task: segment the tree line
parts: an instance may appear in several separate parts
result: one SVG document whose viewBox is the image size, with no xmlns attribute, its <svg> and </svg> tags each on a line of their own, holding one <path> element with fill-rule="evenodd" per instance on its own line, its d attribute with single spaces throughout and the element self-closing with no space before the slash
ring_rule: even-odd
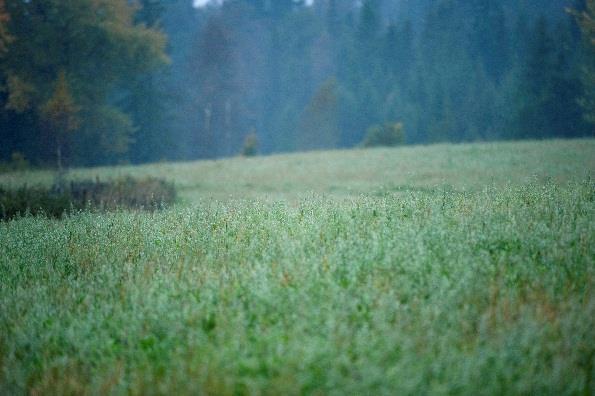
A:
<svg viewBox="0 0 595 396">
<path fill-rule="evenodd" d="M 109 163 L 208 158 L 237 155 L 246 143 L 264 153 L 357 146 L 366 140 L 366 131 L 378 131 L 380 125 L 400 125 L 406 144 L 503 139 L 593 136 L 595 121 L 595 83 L 594 0 L 532 2 L 511 0 L 422 0 L 414 2 L 382 0 L 317 0 L 310 5 L 298 0 L 228 0 L 196 9 L 190 0 L 0 0 L 0 160 L 7 161 L 17 153 L 35 164 L 99 165 Z"/>
</svg>

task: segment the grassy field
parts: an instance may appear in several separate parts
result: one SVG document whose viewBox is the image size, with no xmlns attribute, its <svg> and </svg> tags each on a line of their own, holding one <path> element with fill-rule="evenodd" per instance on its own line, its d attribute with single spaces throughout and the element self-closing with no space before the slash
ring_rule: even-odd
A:
<svg viewBox="0 0 595 396">
<path fill-rule="evenodd" d="M 75 170 L 73 178 L 153 175 L 174 181 L 181 193 L 180 204 L 160 212 L 81 213 L 57 220 L 28 217 L 0 224 L 0 394 L 351 394 L 563 394 L 582 395 L 595 394 L 595 181 L 595 140 L 584 140 L 432 146 L 310 153 L 187 163 Z M 51 174 L 41 171 L 0 175 L 1 185 L 51 183 Z"/>
<path fill-rule="evenodd" d="M 480 190 L 488 186 L 522 185 L 534 181 L 542 182 L 550 180 L 559 184 L 572 180 L 581 181 L 591 176 L 595 168 L 595 140 L 558 140 L 535 142 L 522 142 L 406 147 L 395 149 L 352 150 L 295 154 L 181 163 L 167 163 L 138 166 L 123 166 L 75 170 L 69 175 L 75 179 L 99 178 L 104 179 L 130 175 L 138 177 L 151 176 L 165 178 L 175 182 L 179 189 L 183 204 L 193 204 L 210 197 L 220 200 L 255 198 L 268 201 L 291 200 L 308 197 L 311 193 L 338 198 L 381 192 L 412 191 L 434 189 Z M 34 171 L 0 175 L 0 186 L 18 186 L 24 184 L 51 184 L 54 175 L 50 172 Z"/>
</svg>

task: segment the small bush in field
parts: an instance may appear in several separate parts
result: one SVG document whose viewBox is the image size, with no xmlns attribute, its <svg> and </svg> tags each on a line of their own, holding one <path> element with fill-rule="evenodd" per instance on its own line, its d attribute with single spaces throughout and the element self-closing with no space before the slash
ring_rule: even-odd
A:
<svg viewBox="0 0 595 396">
<path fill-rule="evenodd" d="M 258 148 L 258 141 L 257 137 L 255 133 L 251 133 L 246 136 L 242 150 L 242 156 L 249 157 L 254 156 L 257 154 Z"/>
<path fill-rule="evenodd" d="M 17 171 L 21 171 L 25 170 L 29 168 L 29 163 L 23 154 L 19 152 L 13 152 L 11 156 L 11 163 L 12 169 Z"/>
<path fill-rule="evenodd" d="M 8 190 L 0 187 L 0 219 L 5 220 L 28 213 L 34 215 L 42 213 L 50 217 L 58 217 L 71 208 L 77 209 L 71 205 L 71 201 L 69 195 L 65 192 L 60 193 L 51 191 L 43 187 L 29 187 L 25 186 L 14 190 Z"/>
<path fill-rule="evenodd" d="M 0 173 L 5 172 L 19 171 L 23 171 L 29 169 L 30 165 L 29 163 L 23 154 L 19 152 L 13 152 L 11 156 L 10 162 L 2 163 L 0 165 Z"/>
<path fill-rule="evenodd" d="M 93 207 L 109 210 L 119 208 L 159 209 L 166 205 L 174 202 L 176 197 L 175 187 L 164 180 L 151 177 L 137 180 L 131 177 L 127 177 L 108 182 L 93 181 L 71 182 L 68 190 L 72 201 Z"/>
<path fill-rule="evenodd" d="M 362 143 L 363 147 L 392 146 L 397 146 L 405 143 L 405 134 L 403 124 L 399 122 L 400 123 L 392 123 L 381 125 L 374 125 L 368 128 L 366 132 L 366 135 Z"/>
<path fill-rule="evenodd" d="M 89 180 L 73 182 L 57 187 L 48 188 L 36 186 L 32 187 L 24 186 L 17 189 L 6 189 L 0 188 L 0 219 L 5 220 L 28 213 L 34 215 L 42 213 L 50 217 L 59 217 L 66 212 L 74 210 L 90 209 L 111 210 L 119 208 L 142 209 L 152 210 L 159 209 L 174 202 L 176 197 L 176 191 L 174 185 L 161 179 L 154 178 L 136 179 L 128 177 L 104 182 L 98 180 L 94 181 Z"/>
</svg>

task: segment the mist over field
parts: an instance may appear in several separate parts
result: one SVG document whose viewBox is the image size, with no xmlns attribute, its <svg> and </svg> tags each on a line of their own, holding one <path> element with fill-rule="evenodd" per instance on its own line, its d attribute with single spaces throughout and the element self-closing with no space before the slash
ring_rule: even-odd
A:
<svg viewBox="0 0 595 396">
<path fill-rule="evenodd" d="M 154 0 L 48 1 L 3 0 L 0 22 L 1 77 L 0 108 L 0 161 L 9 162 L 15 156 L 35 165 L 55 166 L 59 155 L 64 165 L 93 165 L 227 157 L 241 154 L 248 144 L 259 154 L 353 147 L 366 143 L 366 137 L 381 126 L 402 124 L 401 144 L 593 136 L 593 84 L 592 1 L 578 0 L 515 1 L 511 0 L 418 0 L 319 0 L 312 2 L 289 0 L 230 0 L 226 1 Z"/>
<path fill-rule="evenodd" d="M 595 395 L 595 0 L 0 0 L 0 395 Z"/>
</svg>

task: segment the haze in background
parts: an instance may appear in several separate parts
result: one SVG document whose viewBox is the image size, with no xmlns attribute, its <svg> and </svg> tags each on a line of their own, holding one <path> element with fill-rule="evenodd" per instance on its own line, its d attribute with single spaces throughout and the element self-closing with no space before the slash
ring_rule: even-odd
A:
<svg viewBox="0 0 595 396">
<path fill-rule="evenodd" d="M 120 0 L 105 0 L 109 13 L 95 13 L 96 1 L 80 0 L 78 8 L 58 0 L 21 2 L 1 1 L 5 18 L 0 18 L 0 42 L 5 48 L 0 65 L 4 89 L 0 94 L 0 160 L 23 157 L 33 163 L 52 165 L 59 153 L 67 165 L 93 165 L 109 163 L 212 158 L 239 155 L 249 141 L 259 153 L 357 147 L 374 128 L 402 123 L 406 144 L 507 139 L 594 136 L 592 105 L 594 50 L 578 24 L 576 16 L 587 10 L 587 1 L 447 0 L 436 1 L 354 0 L 317 0 L 309 3 L 290 0 L 230 0 L 205 7 L 206 0 L 141 0 L 137 10 Z M 106 27 L 115 26 L 109 18 L 119 22 L 119 28 L 109 32 Z M 64 20 L 79 20 L 85 23 L 64 24 Z"/>
</svg>

